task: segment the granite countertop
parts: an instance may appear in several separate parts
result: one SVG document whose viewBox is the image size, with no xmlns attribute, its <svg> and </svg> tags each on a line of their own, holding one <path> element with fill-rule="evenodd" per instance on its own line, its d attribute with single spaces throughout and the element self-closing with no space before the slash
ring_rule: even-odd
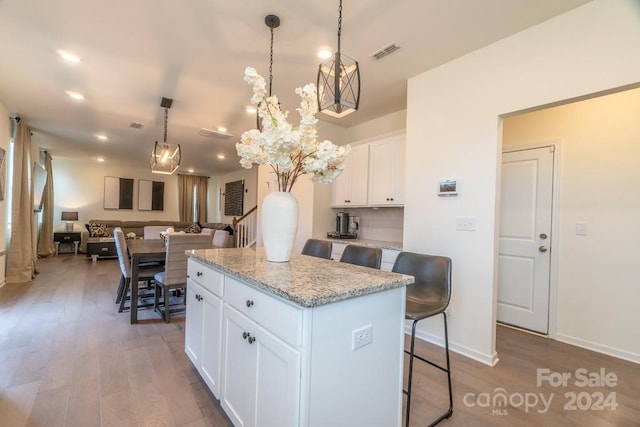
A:
<svg viewBox="0 0 640 427">
<path fill-rule="evenodd" d="M 321 239 L 326 240 L 333 242 L 333 243 L 350 244 L 362 246 L 373 247 L 383 249 L 388 249 L 402 251 L 403 247 L 402 242 L 393 242 L 376 240 L 364 239 L 344 239 L 326 238 Z"/>
<path fill-rule="evenodd" d="M 225 248 L 187 251 L 187 255 L 204 263 L 211 265 L 227 274 L 303 307 L 315 307 L 386 290 L 402 287 L 414 283 L 414 278 L 410 276 L 298 254 L 292 254 L 290 261 L 286 263 L 275 263 L 266 261 L 264 248 Z"/>
</svg>

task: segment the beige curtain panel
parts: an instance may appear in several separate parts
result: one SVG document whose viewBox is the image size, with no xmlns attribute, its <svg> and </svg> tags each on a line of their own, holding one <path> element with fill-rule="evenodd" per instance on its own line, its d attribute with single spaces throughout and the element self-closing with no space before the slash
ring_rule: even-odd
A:
<svg viewBox="0 0 640 427">
<path fill-rule="evenodd" d="M 11 227 L 10 240 L 7 258 L 6 283 L 19 283 L 31 281 L 36 271 L 36 248 L 34 234 L 33 194 L 30 187 L 30 172 L 31 132 L 22 120 L 18 125 L 14 141 L 12 198 L 11 215 Z"/>
<path fill-rule="evenodd" d="M 53 177 L 52 168 L 52 160 L 51 155 L 47 152 L 45 152 L 45 168 L 47 173 L 46 182 L 43 193 L 42 200 L 42 222 L 39 236 L 37 252 L 39 257 L 50 257 L 55 253 L 55 249 L 53 239 L 53 219 L 54 197 Z"/>
<path fill-rule="evenodd" d="M 180 221 L 200 221 L 205 222 L 207 219 L 207 195 L 208 177 L 204 176 L 188 175 L 180 174 L 178 178 L 179 217 Z M 195 196 L 195 213 L 194 210 L 194 194 Z"/>
</svg>

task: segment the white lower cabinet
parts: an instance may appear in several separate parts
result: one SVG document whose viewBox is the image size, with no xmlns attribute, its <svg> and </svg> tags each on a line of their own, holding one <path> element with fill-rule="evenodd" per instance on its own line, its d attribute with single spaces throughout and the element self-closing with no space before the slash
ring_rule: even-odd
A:
<svg viewBox="0 0 640 427">
<path fill-rule="evenodd" d="M 224 368 L 221 405 L 235 426 L 299 426 L 300 366 L 300 354 L 289 346 L 229 305 L 224 306 Z"/>
<path fill-rule="evenodd" d="M 186 293 L 187 303 L 187 310 L 185 326 L 185 351 L 193 364 L 197 369 L 213 394 L 219 398 L 220 394 L 221 354 L 222 310 L 222 300 L 201 286 L 192 279 L 188 279 L 188 284 Z"/>
</svg>

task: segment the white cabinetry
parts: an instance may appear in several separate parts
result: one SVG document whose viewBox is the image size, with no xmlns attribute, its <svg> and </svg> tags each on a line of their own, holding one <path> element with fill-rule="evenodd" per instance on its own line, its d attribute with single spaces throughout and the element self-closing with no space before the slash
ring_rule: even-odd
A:
<svg viewBox="0 0 640 427">
<path fill-rule="evenodd" d="M 299 353 L 259 325 L 230 306 L 225 304 L 224 317 L 224 358 L 225 362 L 221 405 L 236 426 L 297 426 L 299 419 L 300 371 L 300 357 Z"/>
<path fill-rule="evenodd" d="M 369 148 L 366 144 L 352 147 L 350 152 L 347 156 L 343 172 L 336 178 L 332 187 L 332 207 L 359 207 L 367 205 L 367 184 L 368 176 Z"/>
<path fill-rule="evenodd" d="M 405 134 L 400 134 L 389 137 L 373 142 L 369 143 L 369 168 L 368 191 L 368 204 L 371 206 L 402 206 L 404 203 L 404 174 L 405 152 Z"/>
<path fill-rule="evenodd" d="M 220 396 L 221 356 L 222 306 L 221 294 L 224 277 L 221 273 L 209 269 L 195 261 L 189 259 L 189 276 L 186 294 L 187 300 L 186 304 L 187 310 L 185 325 L 185 351 L 188 356 L 216 398 Z"/>
<path fill-rule="evenodd" d="M 313 307 L 303 307 L 247 283 L 218 269 L 190 259 L 186 327 L 185 350 L 215 396 L 220 398 L 222 408 L 236 427 L 262 426 L 303 427 L 362 425 L 400 425 L 402 404 L 403 332 L 405 291 L 403 287 Z M 214 347 L 216 342 L 221 369 L 216 376 L 202 369 L 207 353 L 205 349 Z M 222 322 L 206 320 L 207 305 L 200 305 L 208 296 L 221 303 Z M 355 332 L 366 326 L 371 328 L 373 340 L 365 346 L 354 349 Z M 218 275 L 220 286 L 214 295 L 209 285 Z M 201 266 L 211 272 L 197 276 Z M 214 376 L 214 381 L 208 381 L 206 376 Z M 220 387 L 216 393 L 211 385 Z M 196 295 L 204 296 L 202 302 Z"/>
</svg>

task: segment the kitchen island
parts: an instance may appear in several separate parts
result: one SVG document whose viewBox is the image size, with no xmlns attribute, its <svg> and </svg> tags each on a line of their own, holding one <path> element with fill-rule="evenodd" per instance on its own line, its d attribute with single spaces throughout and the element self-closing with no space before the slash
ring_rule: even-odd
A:
<svg viewBox="0 0 640 427">
<path fill-rule="evenodd" d="M 286 263 L 267 262 L 262 248 L 189 250 L 185 350 L 194 365 L 235 426 L 397 426 L 401 424 L 405 286 L 413 282 L 413 277 L 296 254 Z"/>
</svg>

